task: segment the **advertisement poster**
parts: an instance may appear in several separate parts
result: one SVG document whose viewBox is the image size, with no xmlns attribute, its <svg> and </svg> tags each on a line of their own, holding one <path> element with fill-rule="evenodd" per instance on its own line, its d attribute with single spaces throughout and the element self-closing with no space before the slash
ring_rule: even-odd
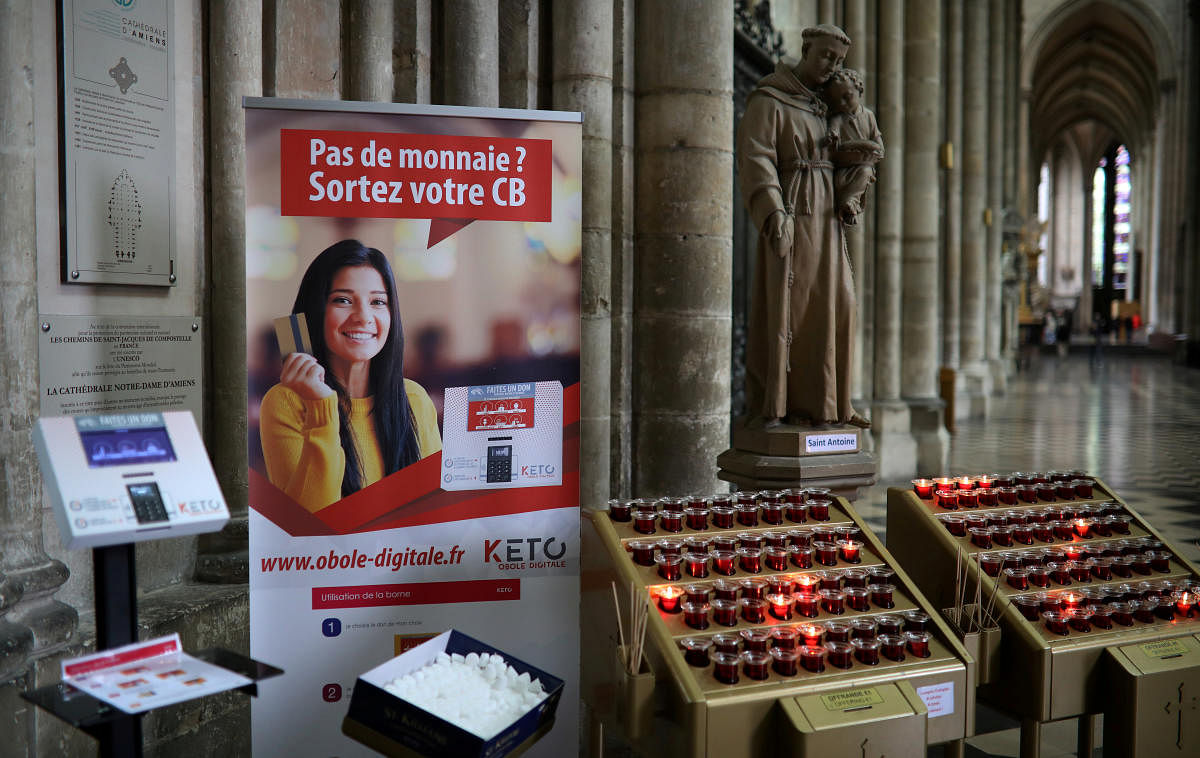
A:
<svg viewBox="0 0 1200 758">
<path fill-rule="evenodd" d="M 580 114 L 468 108 L 246 99 L 247 341 L 249 421 L 251 655 L 287 672 L 261 684 L 252 712 L 254 755 L 374 755 L 340 730 L 358 676 L 429 638 L 454 628 L 566 681 L 562 703 L 578 703 L 579 459 L 579 321 L 582 167 Z M 578 752 L 578 709 L 565 704 L 551 730 L 527 754 L 559 757 Z"/>
</svg>

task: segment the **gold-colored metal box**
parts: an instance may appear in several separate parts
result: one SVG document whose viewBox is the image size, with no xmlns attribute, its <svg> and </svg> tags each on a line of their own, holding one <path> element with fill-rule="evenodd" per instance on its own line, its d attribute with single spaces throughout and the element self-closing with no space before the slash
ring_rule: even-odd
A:
<svg viewBox="0 0 1200 758">
<path fill-rule="evenodd" d="M 1116 646 L 1108 649 L 1106 658 L 1108 699 L 1104 722 L 1104 743 L 1106 754 L 1129 756 L 1173 756 L 1200 755 L 1200 638 L 1192 636 L 1147 643 Z"/>
</svg>

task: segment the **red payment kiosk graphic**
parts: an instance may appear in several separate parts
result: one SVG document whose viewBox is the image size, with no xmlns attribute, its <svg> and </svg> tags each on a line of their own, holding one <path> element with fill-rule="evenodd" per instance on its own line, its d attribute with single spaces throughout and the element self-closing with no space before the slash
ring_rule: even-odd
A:
<svg viewBox="0 0 1200 758">
<path fill-rule="evenodd" d="M 562 420 L 563 390 L 560 382 L 521 382 L 509 384 L 446 388 L 445 396 L 442 467 L 442 488 L 448 490 L 463 490 L 560 485 L 562 480 Z"/>
</svg>

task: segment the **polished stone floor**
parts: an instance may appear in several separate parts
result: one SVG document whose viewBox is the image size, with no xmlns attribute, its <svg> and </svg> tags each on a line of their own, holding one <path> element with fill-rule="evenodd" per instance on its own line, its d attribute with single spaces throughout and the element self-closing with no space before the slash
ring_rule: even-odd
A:
<svg viewBox="0 0 1200 758">
<path fill-rule="evenodd" d="M 1097 364 L 1087 352 L 1075 352 L 1063 357 L 1046 353 L 1035 356 L 1027 370 L 1014 376 L 1005 394 L 993 398 L 988 419 L 960 421 L 951 442 L 949 472 L 921 472 L 925 475 L 1083 469 L 1101 478 L 1188 560 L 1200 562 L 1200 371 L 1181 368 L 1154 354 L 1113 354 L 1109 352 Z M 977 727 L 980 734 L 968 742 L 968 758 L 1019 755 L 1019 733 L 1016 722 L 980 706 Z M 882 482 L 862 494 L 854 506 L 886 542 L 886 487 L 910 485 L 906 482 Z M 1046 726 L 1043 736 L 1042 758 L 1075 756 L 1077 721 L 1070 720 Z"/>
</svg>

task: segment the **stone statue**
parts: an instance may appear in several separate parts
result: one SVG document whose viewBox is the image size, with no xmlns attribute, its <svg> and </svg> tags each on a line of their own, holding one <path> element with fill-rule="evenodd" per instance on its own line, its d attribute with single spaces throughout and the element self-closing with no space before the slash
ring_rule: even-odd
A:
<svg viewBox="0 0 1200 758">
<path fill-rule="evenodd" d="M 855 225 L 864 206 L 863 201 L 866 190 L 875 180 L 875 166 L 884 156 L 883 140 L 874 113 L 860 103 L 864 88 L 861 75 L 856 70 L 843 68 L 832 75 L 825 89 L 825 99 L 831 111 L 829 122 L 829 143 L 835 168 L 834 179 L 837 212 L 844 226 Z"/>
<path fill-rule="evenodd" d="M 751 416 L 767 428 L 786 423 L 820 426 L 851 424 L 865 429 L 871 424 L 851 408 L 850 377 L 856 321 L 856 300 L 836 194 L 827 111 L 821 89 L 841 67 L 851 41 L 841 29 L 830 24 L 804 29 L 801 60 L 797 64 L 778 63 L 775 72 L 762 79 L 751 94 L 738 132 L 737 157 L 741 189 L 751 216 L 760 233 L 752 296 L 747 352 L 748 399 Z"/>
</svg>

